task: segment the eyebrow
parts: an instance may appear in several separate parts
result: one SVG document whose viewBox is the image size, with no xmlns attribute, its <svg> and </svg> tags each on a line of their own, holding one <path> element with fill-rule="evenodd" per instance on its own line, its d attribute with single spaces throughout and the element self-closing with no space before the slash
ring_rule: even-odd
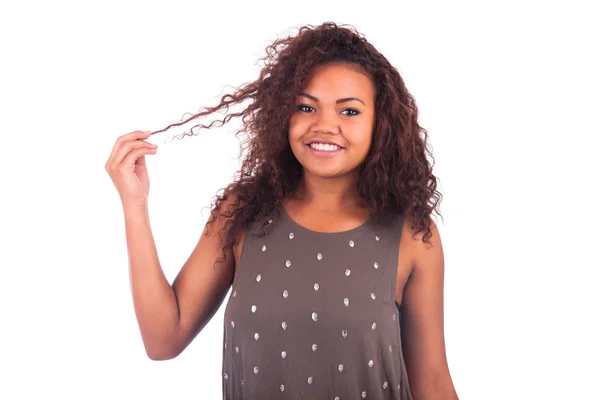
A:
<svg viewBox="0 0 600 400">
<path fill-rule="evenodd" d="M 364 106 L 365 103 L 361 100 L 355 97 L 348 97 L 346 98 L 342 98 L 337 100 L 336 103 L 337 104 L 354 100 L 361 102 Z M 301 96 L 306 97 L 318 103 L 319 99 L 315 97 L 304 92 L 302 92 L 298 95 Z"/>
</svg>

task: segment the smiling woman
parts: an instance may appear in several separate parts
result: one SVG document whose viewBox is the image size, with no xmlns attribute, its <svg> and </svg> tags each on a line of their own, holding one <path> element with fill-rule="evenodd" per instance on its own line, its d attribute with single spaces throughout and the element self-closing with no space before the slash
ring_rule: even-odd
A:
<svg viewBox="0 0 600 400">
<path fill-rule="evenodd" d="M 248 136 L 240 172 L 216 199 L 200 240 L 171 286 L 162 272 L 147 215 L 148 176 L 143 156 L 157 151 L 145 141 L 152 133 L 135 131 L 119 138 L 106 165 L 124 205 L 135 311 L 148 357 L 158 361 L 177 357 L 212 318 L 228 293 L 223 331 L 223 394 L 225 399 L 369 398 L 374 399 L 457 399 L 446 359 L 443 328 L 443 255 L 440 235 L 431 218 L 441 198 L 427 156 L 427 131 L 419 126 L 417 106 L 396 69 L 357 30 L 328 23 L 300 28 L 297 36 L 280 39 L 267 48 L 266 63 L 258 79 L 221 98 L 221 103 L 166 129 L 252 99 L 244 111 L 226 116 L 221 123 L 240 116 Z"/>
<path fill-rule="evenodd" d="M 356 183 L 360 170 L 356 168 L 364 161 L 371 145 L 375 115 L 375 92 L 374 85 L 368 73 L 348 63 L 335 62 L 322 65 L 314 68 L 305 89 L 296 97 L 297 109 L 290 118 L 288 135 L 291 148 L 295 157 L 303 166 L 305 179 L 314 179 L 311 175 L 332 177 L 348 174 Z"/>
</svg>

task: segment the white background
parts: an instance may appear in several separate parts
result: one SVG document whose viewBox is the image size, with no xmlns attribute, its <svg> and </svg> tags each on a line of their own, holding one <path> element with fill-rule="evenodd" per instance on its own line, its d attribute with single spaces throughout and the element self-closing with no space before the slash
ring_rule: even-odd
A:
<svg viewBox="0 0 600 400">
<path fill-rule="evenodd" d="M 440 180 L 443 219 L 435 217 L 442 234 L 446 271 L 445 306 L 447 355 L 453 379 L 460 399 L 600 399 L 599 375 L 598 212 L 598 110 L 599 106 L 598 15 L 590 2 L 515 1 L 363 2 L 256 2 L 129 2 L 3 2 L 0 8 L 0 91 L 1 263 L 0 398 L 7 399 L 220 399 L 223 305 L 209 324 L 178 359 L 160 362 L 148 360 L 139 333 L 130 292 L 123 216 L 120 201 L 104 166 L 117 136 L 135 130 L 158 130 L 205 105 L 215 105 L 219 95 L 258 76 L 256 61 L 270 42 L 307 23 L 316 25 L 329 20 L 354 26 L 398 68 L 420 109 L 420 124 L 428 130 L 435 159 L 434 173 Z M 150 141 L 159 145 L 157 155 L 147 156 L 151 180 L 150 216 L 162 266 L 171 283 L 199 239 L 213 195 L 231 180 L 238 165 L 239 142 L 233 135 L 237 123 L 225 128 L 200 131 L 200 135 L 164 143 L 164 139 L 183 132 L 182 127 L 156 135 Z"/>
</svg>

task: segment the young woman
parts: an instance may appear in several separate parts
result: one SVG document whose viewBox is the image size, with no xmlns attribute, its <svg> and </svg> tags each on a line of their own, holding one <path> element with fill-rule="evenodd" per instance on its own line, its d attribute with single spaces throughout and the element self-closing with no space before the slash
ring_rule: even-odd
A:
<svg viewBox="0 0 600 400">
<path fill-rule="evenodd" d="M 219 105 L 193 116 L 182 123 L 252 99 L 243 112 L 226 116 L 221 122 L 241 116 L 247 137 L 242 168 L 236 178 L 216 199 L 200 240 L 171 286 L 165 278 L 159 262 L 147 215 L 148 179 L 144 156 L 156 153 L 156 146 L 145 141 L 152 133 L 137 131 L 119 137 L 105 166 L 121 196 L 125 216 L 134 306 L 147 354 L 153 360 L 172 359 L 182 352 L 210 320 L 230 291 L 225 312 L 222 377 L 224 399 L 457 399 L 447 364 L 443 325 L 443 252 L 439 232 L 430 217 L 441 199 L 427 154 L 427 131 L 417 124 L 418 110 L 399 73 L 365 38 L 353 29 L 326 22 L 320 26 L 303 26 L 296 36 L 279 39 L 268 48 L 260 78 L 223 97 Z"/>
</svg>

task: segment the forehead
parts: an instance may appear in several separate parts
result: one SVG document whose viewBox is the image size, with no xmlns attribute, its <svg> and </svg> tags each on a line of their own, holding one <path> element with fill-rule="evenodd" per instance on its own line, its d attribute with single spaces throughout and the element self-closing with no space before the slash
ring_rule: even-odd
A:
<svg viewBox="0 0 600 400">
<path fill-rule="evenodd" d="M 366 100 L 372 101 L 374 94 L 374 87 L 370 78 L 357 67 L 350 64 L 334 63 L 315 67 L 311 73 L 308 80 L 304 91 L 321 99 L 336 99 L 341 97 L 360 96 Z"/>
</svg>

